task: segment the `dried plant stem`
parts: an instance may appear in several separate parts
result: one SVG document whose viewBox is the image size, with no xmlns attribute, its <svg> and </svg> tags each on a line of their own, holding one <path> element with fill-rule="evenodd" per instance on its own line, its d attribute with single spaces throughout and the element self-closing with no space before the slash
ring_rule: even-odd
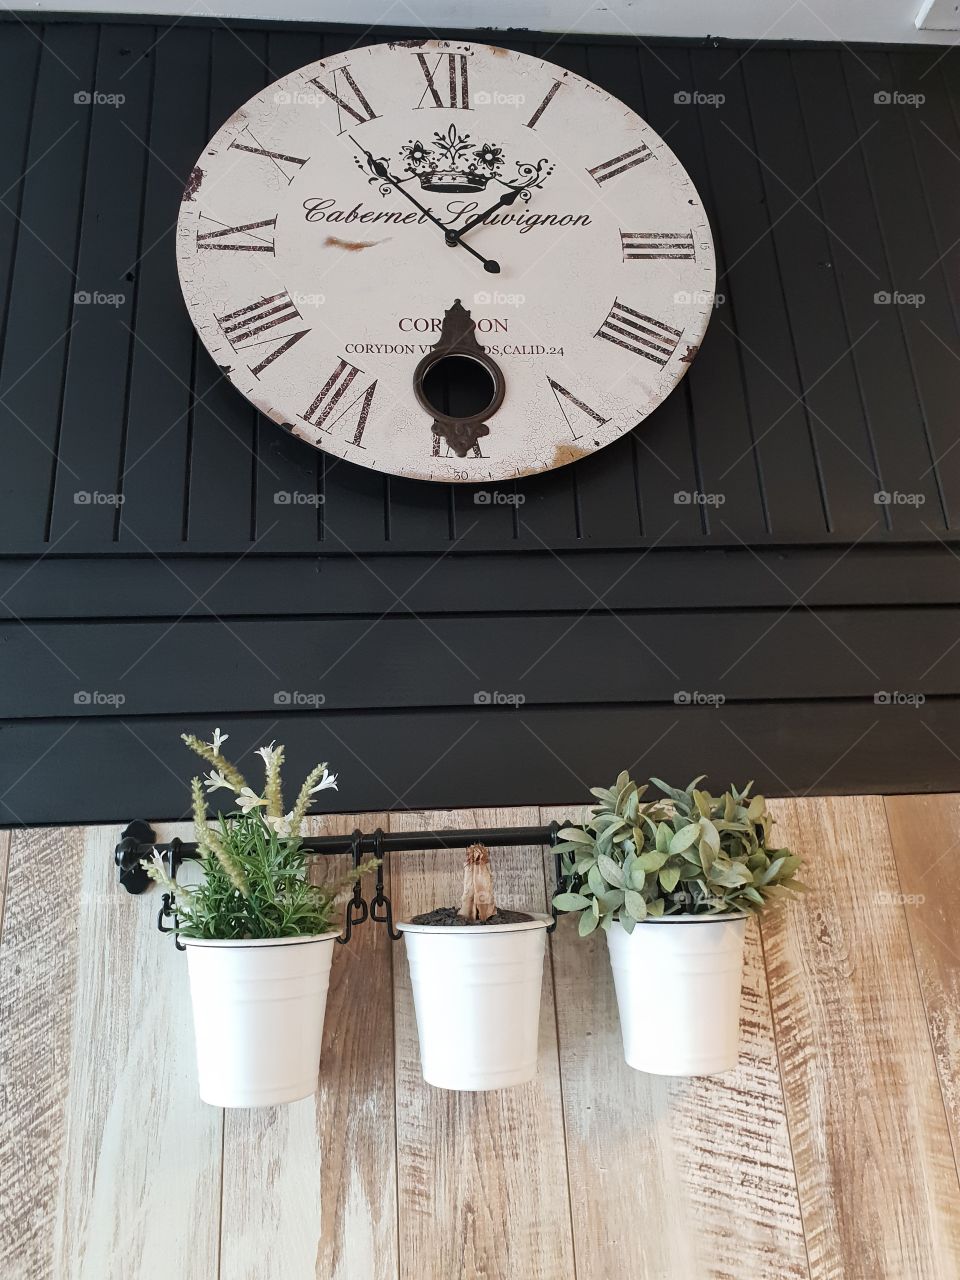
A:
<svg viewBox="0 0 960 1280">
<path fill-rule="evenodd" d="M 478 920 L 484 923 L 496 913 L 492 871 L 488 849 L 482 844 L 477 843 L 467 848 L 464 866 L 463 894 L 458 916 L 467 920 Z"/>
</svg>

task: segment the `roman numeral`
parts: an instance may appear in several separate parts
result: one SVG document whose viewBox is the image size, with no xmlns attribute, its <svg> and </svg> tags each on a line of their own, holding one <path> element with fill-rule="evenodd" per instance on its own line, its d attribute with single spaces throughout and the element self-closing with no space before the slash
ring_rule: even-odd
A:
<svg viewBox="0 0 960 1280">
<path fill-rule="evenodd" d="M 610 312 L 595 335 L 662 366 L 670 359 L 682 336 L 682 331 L 641 313 L 615 300 Z"/>
<path fill-rule="evenodd" d="M 603 426 L 610 420 L 604 417 L 582 401 L 548 375 L 548 381 L 561 412 L 570 430 L 574 440 L 581 438 L 582 433 L 577 432 L 564 404 L 565 399 L 567 405 L 592 419 L 599 426 Z"/>
<path fill-rule="evenodd" d="M 646 260 L 695 259 L 695 249 L 692 231 L 682 232 L 658 232 L 646 231 L 629 233 L 620 231 L 624 261 L 642 259 Z"/>
<path fill-rule="evenodd" d="M 591 177 L 600 184 L 652 158 L 654 153 L 642 142 L 639 146 L 614 158 L 587 170 Z"/>
<path fill-rule="evenodd" d="M 536 125 L 551 102 L 553 98 L 561 86 L 561 81 L 555 80 L 553 84 L 525 126 L 533 130 Z"/>
<path fill-rule="evenodd" d="M 342 418 L 360 402 L 360 408 L 352 440 L 353 445 L 362 447 L 362 440 L 377 386 L 376 380 L 364 391 L 360 392 L 333 416 L 334 411 L 346 395 L 355 379 L 363 371 L 341 358 L 336 368 L 324 385 L 306 412 L 301 415 L 304 421 L 328 434 Z"/>
<path fill-rule="evenodd" d="M 437 108 L 470 110 L 468 82 L 468 54 L 440 54 L 431 70 L 424 54 L 417 52 L 416 57 L 427 83 L 427 87 L 424 91 L 415 109 L 421 109 L 428 94 L 432 97 L 432 106 Z M 445 58 L 447 60 L 446 75 L 438 88 L 436 78 Z"/>
<path fill-rule="evenodd" d="M 250 347 L 268 348 L 258 364 L 247 366 L 258 379 L 262 371 L 309 333 L 309 328 L 301 329 L 293 333 L 277 334 L 271 331 L 290 322 L 302 322 L 303 317 L 286 291 L 262 299 L 218 318 L 218 324 L 234 351 L 243 351 Z"/>
<path fill-rule="evenodd" d="M 262 252 L 274 254 L 275 250 L 273 236 L 254 234 L 266 228 L 275 229 L 277 218 L 273 218 L 235 226 L 228 226 L 218 223 L 215 230 L 197 233 L 197 249 Z M 208 221 L 216 222 L 216 220 L 201 214 Z"/>
<path fill-rule="evenodd" d="M 240 135 L 242 138 L 245 134 L 249 141 L 232 141 L 229 148 L 259 156 L 270 161 L 285 179 L 288 185 L 292 182 L 300 168 L 307 162 L 307 158 L 301 158 L 264 148 L 250 131 L 249 126 L 245 126 Z"/>
<path fill-rule="evenodd" d="M 379 118 L 346 66 L 332 72 L 333 89 L 316 79 L 309 81 L 337 105 L 338 125 L 338 133 L 341 134 L 354 125 L 343 123 L 344 112 L 358 125 Z M 353 98 L 353 103 L 349 102 L 341 95 L 346 91 L 338 77 L 345 83 Z"/>
</svg>

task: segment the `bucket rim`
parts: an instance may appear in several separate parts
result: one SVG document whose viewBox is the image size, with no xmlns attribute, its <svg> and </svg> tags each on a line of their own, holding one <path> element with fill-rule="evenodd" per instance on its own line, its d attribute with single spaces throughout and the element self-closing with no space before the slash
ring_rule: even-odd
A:
<svg viewBox="0 0 960 1280">
<path fill-rule="evenodd" d="M 180 938 L 185 947 L 220 949 L 257 949 L 270 947 L 306 945 L 322 942 L 334 942 L 340 935 L 340 929 L 317 935 L 298 935 L 278 938 L 248 939 L 199 939 L 184 937 Z"/>
<path fill-rule="evenodd" d="M 748 920 L 753 913 L 745 912 L 730 912 L 713 914 L 707 913 L 694 914 L 688 913 L 679 913 L 671 916 L 655 917 L 648 917 L 642 921 L 635 922 L 635 928 L 639 928 L 649 925 L 691 925 L 706 924 L 733 921 Z M 619 918 L 615 923 L 622 928 Z M 624 928 L 623 932 L 628 933 Z"/>
<path fill-rule="evenodd" d="M 477 937 L 524 931 L 549 927 L 553 922 L 553 916 L 543 913 L 530 911 L 526 913 L 533 917 L 528 921 L 481 926 L 475 925 L 440 925 L 416 924 L 409 921 L 398 922 L 397 927 L 400 931 L 428 935 L 461 937 L 466 936 Z"/>
</svg>

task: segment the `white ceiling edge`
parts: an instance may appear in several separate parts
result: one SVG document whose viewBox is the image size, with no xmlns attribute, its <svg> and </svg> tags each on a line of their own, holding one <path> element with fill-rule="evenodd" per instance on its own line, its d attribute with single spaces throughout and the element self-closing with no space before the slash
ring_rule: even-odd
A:
<svg viewBox="0 0 960 1280">
<path fill-rule="evenodd" d="M 3 1 L 3 7 L 20 11 L 131 14 L 343 23 L 423 29 L 519 29 L 576 34 L 657 37 L 814 40 L 821 41 L 956 44 L 957 35 L 948 30 L 918 29 L 918 0 L 721 0 L 587 0 L 541 0 L 437 0 L 286 0 L 60 0 L 34 0 L 33 4 Z M 956 0 L 941 0 L 949 8 Z"/>
<path fill-rule="evenodd" d="M 925 0 L 916 18 L 915 22 L 918 29 L 943 32 L 960 31 L 960 0 Z"/>
</svg>

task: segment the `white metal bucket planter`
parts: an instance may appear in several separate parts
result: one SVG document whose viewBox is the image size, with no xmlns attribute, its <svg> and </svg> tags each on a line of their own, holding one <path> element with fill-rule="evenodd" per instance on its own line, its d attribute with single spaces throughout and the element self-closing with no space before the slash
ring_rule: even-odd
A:
<svg viewBox="0 0 960 1280">
<path fill-rule="evenodd" d="M 525 1083 L 536 1077 L 540 1002 L 546 929 L 552 924 L 551 916 L 531 913 L 531 921 L 496 925 L 440 926 L 402 923 L 414 997 L 423 1078 L 436 1087 L 466 1091 L 498 1089 Z"/>
<path fill-rule="evenodd" d="M 670 916 L 637 924 L 629 935 L 618 922 L 606 934 L 621 1023 L 625 1059 L 631 1067 L 654 1074 L 688 1076 L 720 1073 L 735 1067 L 738 1059 L 740 1005 L 746 916 L 739 913 L 709 916 Z"/>
<path fill-rule="evenodd" d="M 219 1107 L 255 1107 L 295 1101 L 316 1092 L 330 969 L 337 932 L 314 936 L 238 941 L 185 939 L 195 1028 L 200 1097 L 203 1101 Z"/>
</svg>

